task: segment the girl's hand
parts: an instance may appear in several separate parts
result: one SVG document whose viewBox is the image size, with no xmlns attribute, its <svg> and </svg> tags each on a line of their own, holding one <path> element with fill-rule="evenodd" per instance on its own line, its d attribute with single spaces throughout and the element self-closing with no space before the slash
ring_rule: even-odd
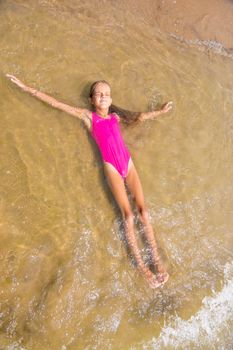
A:
<svg viewBox="0 0 233 350">
<path fill-rule="evenodd" d="M 21 88 L 25 91 L 28 91 L 28 87 L 18 79 L 14 76 L 9 74 L 6 74 L 7 77 L 15 84 Z"/>
<path fill-rule="evenodd" d="M 162 108 L 161 111 L 161 113 L 166 113 L 171 110 L 173 106 L 173 102 L 172 101 L 168 101 L 170 102 L 165 103 Z"/>
</svg>

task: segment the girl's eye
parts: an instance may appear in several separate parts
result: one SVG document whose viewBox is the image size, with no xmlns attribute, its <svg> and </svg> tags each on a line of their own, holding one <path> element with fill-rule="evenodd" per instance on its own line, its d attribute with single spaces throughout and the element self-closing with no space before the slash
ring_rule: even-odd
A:
<svg viewBox="0 0 233 350">
<path fill-rule="evenodd" d="M 109 97 L 111 95 L 107 93 L 105 94 L 100 93 L 96 92 L 98 93 L 93 94 L 98 97 L 103 96 Z"/>
</svg>

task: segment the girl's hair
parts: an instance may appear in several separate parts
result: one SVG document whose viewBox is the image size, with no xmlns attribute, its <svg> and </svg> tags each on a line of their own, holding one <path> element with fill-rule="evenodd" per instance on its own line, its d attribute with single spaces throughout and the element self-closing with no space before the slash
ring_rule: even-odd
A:
<svg viewBox="0 0 233 350">
<path fill-rule="evenodd" d="M 140 114 L 140 112 L 135 112 L 123 109 L 117 106 L 112 104 L 109 109 L 109 113 L 116 113 L 125 123 L 130 124 L 131 124 L 137 121 Z M 110 88 L 110 84 L 107 81 L 103 80 L 99 80 L 97 81 L 96 81 L 91 85 L 89 93 L 89 97 L 92 98 L 95 92 L 96 87 L 99 83 L 103 83 L 109 86 Z"/>
</svg>

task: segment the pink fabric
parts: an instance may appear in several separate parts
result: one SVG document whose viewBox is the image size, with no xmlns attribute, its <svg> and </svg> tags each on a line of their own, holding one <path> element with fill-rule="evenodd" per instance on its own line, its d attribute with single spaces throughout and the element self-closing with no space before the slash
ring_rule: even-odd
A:
<svg viewBox="0 0 233 350">
<path fill-rule="evenodd" d="M 96 142 L 100 150 L 102 157 L 103 161 L 111 164 L 118 172 L 124 179 L 128 173 L 128 166 L 130 158 L 130 154 L 123 140 L 120 130 L 118 121 L 115 115 L 111 114 L 109 118 L 103 118 L 92 112 L 92 135 Z"/>
</svg>

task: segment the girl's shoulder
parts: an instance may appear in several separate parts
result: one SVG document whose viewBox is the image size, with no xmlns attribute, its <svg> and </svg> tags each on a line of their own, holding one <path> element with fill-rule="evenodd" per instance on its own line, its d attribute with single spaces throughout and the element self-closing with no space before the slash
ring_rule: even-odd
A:
<svg viewBox="0 0 233 350">
<path fill-rule="evenodd" d="M 87 118 L 91 120 L 92 118 L 93 111 L 92 113 L 92 111 L 87 109 L 83 109 L 83 118 Z"/>
<path fill-rule="evenodd" d="M 111 115 L 113 115 L 119 123 L 121 119 L 120 118 L 118 114 L 114 112 L 115 113 L 111 113 Z"/>
<path fill-rule="evenodd" d="M 85 125 L 89 131 L 91 130 L 92 126 L 92 111 L 91 111 L 87 109 L 83 109 L 82 114 L 82 119 Z"/>
</svg>

